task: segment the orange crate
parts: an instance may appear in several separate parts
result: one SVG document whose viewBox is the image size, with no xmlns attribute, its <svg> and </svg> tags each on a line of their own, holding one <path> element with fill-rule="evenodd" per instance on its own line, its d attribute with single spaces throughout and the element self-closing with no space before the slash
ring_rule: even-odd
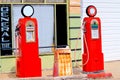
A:
<svg viewBox="0 0 120 80">
<path fill-rule="evenodd" d="M 67 76 L 72 75 L 72 65 L 70 53 L 71 53 L 70 49 L 66 48 L 58 48 L 55 50 L 54 57 L 54 67 L 53 76 Z"/>
</svg>

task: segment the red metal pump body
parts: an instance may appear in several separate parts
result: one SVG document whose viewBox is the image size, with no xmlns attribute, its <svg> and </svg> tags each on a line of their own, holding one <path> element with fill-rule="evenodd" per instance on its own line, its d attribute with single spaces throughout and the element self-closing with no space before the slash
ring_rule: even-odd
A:
<svg viewBox="0 0 120 80">
<path fill-rule="evenodd" d="M 86 72 L 90 72 L 103 71 L 104 69 L 104 60 L 102 50 L 101 35 L 101 22 L 99 17 L 93 17 L 95 16 L 91 17 L 91 16 L 89 17 L 85 17 L 83 21 L 85 23 L 84 26 L 84 31 L 85 29 L 83 40 L 84 38 L 83 42 L 84 40 L 84 50 L 83 50 L 84 52 L 82 56 L 83 64 L 83 71 Z"/>
<path fill-rule="evenodd" d="M 41 58 L 39 58 L 38 42 L 38 27 L 36 18 L 26 17 L 22 18 L 20 18 L 18 24 L 19 34 L 16 38 L 18 39 L 16 39 L 18 43 L 17 44 L 18 48 L 18 52 L 17 54 L 18 54 L 16 62 L 17 69 L 16 74 L 19 77 L 40 77 L 42 75 L 41 64 Z"/>
</svg>

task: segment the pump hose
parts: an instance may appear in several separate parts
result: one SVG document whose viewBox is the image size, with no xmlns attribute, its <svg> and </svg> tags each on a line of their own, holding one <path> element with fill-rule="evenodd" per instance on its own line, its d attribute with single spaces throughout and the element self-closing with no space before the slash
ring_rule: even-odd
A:
<svg viewBox="0 0 120 80">
<path fill-rule="evenodd" d="M 15 53 L 16 59 L 18 55 L 21 55 L 17 52 L 20 51 L 18 49 L 18 45 L 20 36 L 19 32 L 20 24 L 17 24 L 15 31 L 15 44 L 16 42 L 15 47 Z"/>
<path fill-rule="evenodd" d="M 88 49 L 87 41 L 86 40 L 85 34 L 83 33 L 83 39 L 85 43 L 86 49 L 87 50 L 87 55 L 88 55 L 88 57 L 85 63 L 81 64 L 78 63 L 76 59 L 76 50 L 78 48 L 78 42 L 80 37 L 80 31 L 81 29 L 84 30 L 84 25 L 85 25 L 85 23 L 82 24 L 82 26 L 80 28 L 79 32 L 78 32 L 78 37 L 77 37 L 77 40 L 75 45 L 75 51 L 74 51 L 74 59 L 77 66 L 77 67 L 79 67 L 79 68 L 85 66 L 88 62 L 89 61 L 89 49 Z M 84 31 L 83 32 L 84 32 Z"/>
</svg>

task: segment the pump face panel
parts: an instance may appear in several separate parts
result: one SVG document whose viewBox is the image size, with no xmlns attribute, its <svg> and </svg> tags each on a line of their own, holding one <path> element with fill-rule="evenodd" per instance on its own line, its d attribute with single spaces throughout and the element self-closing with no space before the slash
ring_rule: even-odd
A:
<svg viewBox="0 0 120 80">
<path fill-rule="evenodd" d="M 91 21 L 91 35 L 92 39 L 99 39 L 99 34 L 98 25 L 98 21 L 94 19 Z"/>
<path fill-rule="evenodd" d="M 27 21 L 26 24 L 26 42 L 35 42 L 35 26 L 34 22 L 31 21 Z"/>
</svg>

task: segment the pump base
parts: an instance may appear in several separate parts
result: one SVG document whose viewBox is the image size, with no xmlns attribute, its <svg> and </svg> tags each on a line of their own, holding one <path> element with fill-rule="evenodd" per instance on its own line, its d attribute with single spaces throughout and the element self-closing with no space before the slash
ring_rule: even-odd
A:
<svg viewBox="0 0 120 80">
<path fill-rule="evenodd" d="M 20 58 L 15 61 L 17 61 L 17 65 L 16 63 L 17 67 L 16 71 L 17 69 L 16 73 L 16 76 L 21 78 L 30 77 L 41 77 L 42 76 L 41 63 L 41 58 L 29 59 L 22 59 Z M 28 60 L 29 60 L 29 61 L 28 62 Z"/>
<path fill-rule="evenodd" d="M 101 70 L 97 71 L 91 72 L 82 71 L 83 74 L 92 74 L 103 73 L 104 71 L 105 70 Z"/>
</svg>

